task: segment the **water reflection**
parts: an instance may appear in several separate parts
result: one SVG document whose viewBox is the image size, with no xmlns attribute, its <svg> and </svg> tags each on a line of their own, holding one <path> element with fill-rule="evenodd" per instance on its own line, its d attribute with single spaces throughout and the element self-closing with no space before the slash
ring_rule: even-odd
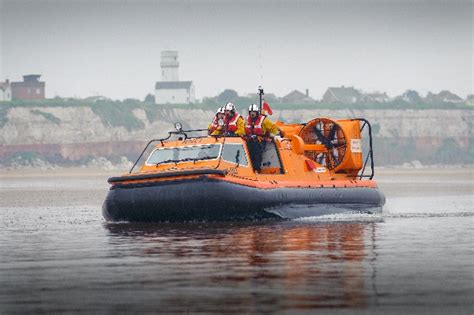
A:
<svg viewBox="0 0 474 315">
<path fill-rule="evenodd" d="M 215 311 L 263 311 L 299 309 L 321 307 L 364 307 L 369 304 L 368 297 L 375 295 L 375 272 L 373 267 L 376 256 L 374 252 L 374 239 L 376 223 L 321 223 L 272 222 L 268 223 L 209 224 L 184 224 L 180 225 L 156 224 L 105 224 L 109 232 L 111 256 L 129 256 L 145 258 L 147 263 L 142 266 L 149 269 L 149 277 L 158 283 L 164 284 L 158 294 L 163 305 L 172 310 Z"/>
</svg>

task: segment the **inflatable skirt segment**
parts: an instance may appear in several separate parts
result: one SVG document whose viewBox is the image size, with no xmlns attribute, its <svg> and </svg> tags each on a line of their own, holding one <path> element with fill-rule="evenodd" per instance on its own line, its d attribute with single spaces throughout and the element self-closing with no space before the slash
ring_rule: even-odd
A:
<svg viewBox="0 0 474 315">
<path fill-rule="evenodd" d="M 260 189 L 232 183 L 222 180 L 201 176 L 200 178 L 136 184 L 119 184 L 112 186 L 103 205 L 103 217 L 109 221 L 150 222 L 220 221 L 245 220 L 276 218 L 288 219 L 331 214 L 360 212 L 367 213 L 381 213 L 385 200 L 384 196 L 378 189 L 361 187 L 355 188 L 286 188 Z"/>
</svg>

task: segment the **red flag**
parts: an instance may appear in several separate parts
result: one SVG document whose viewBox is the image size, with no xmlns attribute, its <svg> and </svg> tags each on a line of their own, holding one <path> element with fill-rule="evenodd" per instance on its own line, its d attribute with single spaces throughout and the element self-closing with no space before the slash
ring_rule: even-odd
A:
<svg viewBox="0 0 474 315">
<path fill-rule="evenodd" d="M 262 110 L 265 114 L 265 112 L 269 114 L 267 115 L 272 115 L 273 113 L 273 112 L 268 103 L 264 101 L 263 102 L 263 110 Z"/>
</svg>

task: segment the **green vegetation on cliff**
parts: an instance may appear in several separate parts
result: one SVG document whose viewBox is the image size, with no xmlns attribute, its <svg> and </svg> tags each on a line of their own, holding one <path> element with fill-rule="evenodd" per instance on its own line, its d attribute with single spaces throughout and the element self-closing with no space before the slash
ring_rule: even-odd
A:
<svg viewBox="0 0 474 315">
<path fill-rule="evenodd" d="M 0 104 L 0 128 L 4 126 L 8 121 L 8 120 L 7 116 L 8 112 L 12 106 L 8 104 Z M 5 103 L 4 101 L 3 103 Z"/>
<path fill-rule="evenodd" d="M 122 102 L 101 102 L 103 101 L 89 104 L 93 112 L 100 117 L 103 123 L 108 126 L 117 127 L 123 126 L 129 131 L 138 129 L 142 129 L 145 127 L 144 123 L 135 116 L 132 112 L 136 107 Z"/>
<path fill-rule="evenodd" d="M 52 114 L 50 113 L 45 112 L 38 110 L 32 110 L 31 113 L 42 116 L 43 117 L 47 120 L 55 124 L 59 125 L 61 121 L 61 120 Z"/>
</svg>

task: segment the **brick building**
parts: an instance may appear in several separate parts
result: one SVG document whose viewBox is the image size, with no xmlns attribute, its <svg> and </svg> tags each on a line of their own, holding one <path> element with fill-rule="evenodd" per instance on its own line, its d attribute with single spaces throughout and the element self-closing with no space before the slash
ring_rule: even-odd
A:
<svg viewBox="0 0 474 315">
<path fill-rule="evenodd" d="M 40 75 L 32 74 L 30 75 L 23 75 L 23 82 L 11 82 L 12 99 L 17 100 L 34 100 L 45 99 L 45 82 L 39 81 Z"/>
</svg>

